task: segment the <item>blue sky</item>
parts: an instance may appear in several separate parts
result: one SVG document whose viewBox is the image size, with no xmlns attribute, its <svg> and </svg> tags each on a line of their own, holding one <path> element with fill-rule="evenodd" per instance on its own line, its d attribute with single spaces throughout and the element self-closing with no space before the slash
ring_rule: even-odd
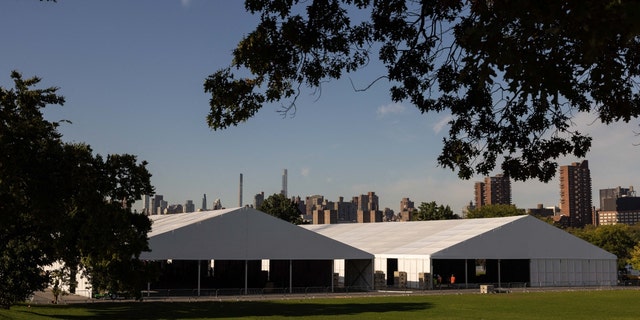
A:
<svg viewBox="0 0 640 320">
<path fill-rule="evenodd" d="M 130 153 L 148 161 L 155 190 L 173 204 L 193 200 L 199 206 L 203 194 L 207 194 L 209 205 L 218 197 L 226 207 L 237 206 L 239 173 L 244 175 L 244 204 L 252 203 L 253 195 L 262 191 L 267 195 L 280 192 L 282 169 L 288 169 L 288 195 L 323 195 L 331 201 L 343 196 L 347 199 L 373 190 L 380 196 L 380 205 L 398 211 L 401 197 L 409 197 L 416 203 L 433 201 L 449 205 L 458 213 L 473 197 L 473 183 L 482 176 L 468 181 L 459 180 L 455 173 L 437 166 L 436 161 L 446 127 L 447 114 L 421 114 L 409 104 L 391 103 L 385 83 L 377 83 L 366 92 L 354 92 L 349 79 L 362 88 L 385 71 L 374 64 L 369 70 L 324 84 L 320 94 L 309 89 L 302 92 L 295 117 L 283 119 L 276 111 L 280 105 L 267 105 L 256 117 L 237 127 L 218 132 L 208 129 L 205 118 L 210 106 L 202 84 L 208 75 L 229 64 L 232 50 L 240 39 L 255 26 L 257 18 L 245 12 L 241 1 L 80 1 L 60 0 L 56 3 L 10 0 L 0 2 L 0 28 L 3 32 L 0 66 L 0 86 L 11 87 L 9 72 L 18 69 L 25 77 L 36 75 L 43 78 L 42 86 L 57 86 L 68 101 L 64 107 L 47 107 L 46 116 L 51 121 L 66 119 L 74 122 L 60 128 L 65 141 L 87 142 L 99 154 Z M 605 126 L 594 123 L 592 115 L 577 115 L 576 124 L 581 132 L 590 132 L 595 138 L 589 159 L 596 207 L 598 188 L 636 185 L 640 148 L 632 145 L 640 142 L 638 122 Z M 512 183 L 513 202 L 519 207 L 529 208 L 541 203 L 550 206 L 559 203 L 559 183 L 557 178 L 546 184 L 535 181 Z M 567 164 L 580 159 L 567 158 L 558 161 Z"/>
</svg>

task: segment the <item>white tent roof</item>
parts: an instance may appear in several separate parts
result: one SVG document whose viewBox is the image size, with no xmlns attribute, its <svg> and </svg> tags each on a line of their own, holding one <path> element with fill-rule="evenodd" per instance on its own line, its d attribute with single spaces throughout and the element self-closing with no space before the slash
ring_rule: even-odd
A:
<svg viewBox="0 0 640 320">
<path fill-rule="evenodd" d="M 303 227 L 378 256 L 409 257 L 429 256 L 434 259 L 541 259 L 547 258 L 578 259 L 616 259 L 616 256 L 568 233 L 528 215 L 499 218 L 443 220 L 435 221 L 397 222 L 307 225 Z"/>
<path fill-rule="evenodd" d="M 149 216 L 153 220 L 152 229 L 148 234 L 151 252 L 143 252 L 140 258 L 147 260 L 164 260 L 168 259 L 183 260 L 258 260 L 262 259 L 289 260 L 373 259 L 373 255 L 269 215 L 251 208 L 234 208 L 222 210 L 177 214 Z"/>
</svg>

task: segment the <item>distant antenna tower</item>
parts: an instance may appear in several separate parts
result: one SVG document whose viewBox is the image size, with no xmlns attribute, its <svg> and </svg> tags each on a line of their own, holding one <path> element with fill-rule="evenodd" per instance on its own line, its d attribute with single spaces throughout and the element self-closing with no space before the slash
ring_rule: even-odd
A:
<svg viewBox="0 0 640 320">
<path fill-rule="evenodd" d="M 281 194 L 283 194 L 286 198 L 287 196 L 287 169 L 284 169 L 282 179 L 282 187 Z"/>
<path fill-rule="evenodd" d="M 237 206 L 242 207 L 243 205 L 243 175 L 244 174 L 240 173 L 239 180 L 239 205 Z"/>
</svg>

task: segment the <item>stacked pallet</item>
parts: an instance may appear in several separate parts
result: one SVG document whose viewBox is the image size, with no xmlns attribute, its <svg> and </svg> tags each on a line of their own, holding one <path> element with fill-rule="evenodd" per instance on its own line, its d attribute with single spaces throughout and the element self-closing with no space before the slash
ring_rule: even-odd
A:
<svg viewBox="0 0 640 320">
<path fill-rule="evenodd" d="M 427 289 L 431 289 L 432 285 L 431 286 L 432 278 L 430 273 L 420 272 L 419 274 L 418 272 L 419 284 L 419 289 L 425 290 Z"/>
<path fill-rule="evenodd" d="M 333 273 L 333 278 L 332 282 L 334 286 L 340 286 L 339 279 L 340 281 L 340 274 L 338 273 Z"/>
<path fill-rule="evenodd" d="M 407 273 L 403 271 L 394 271 L 394 285 L 398 288 L 406 288 L 407 286 Z"/>
<path fill-rule="evenodd" d="M 380 270 L 376 270 L 374 274 L 374 288 L 377 289 L 383 289 L 387 286 L 384 272 Z"/>
</svg>

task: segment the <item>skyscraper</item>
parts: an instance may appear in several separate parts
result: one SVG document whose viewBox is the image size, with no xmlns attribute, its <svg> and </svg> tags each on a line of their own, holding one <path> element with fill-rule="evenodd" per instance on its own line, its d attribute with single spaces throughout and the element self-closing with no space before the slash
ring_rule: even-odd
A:
<svg viewBox="0 0 640 320">
<path fill-rule="evenodd" d="M 207 203 L 206 194 L 204 194 L 202 200 L 201 211 L 207 211 Z"/>
<path fill-rule="evenodd" d="M 151 201 L 152 205 L 151 208 L 151 212 L 150 214 L 154 215 L 158 215 L 163 213 L 163 211 L 166 207 L 166 201 L 164 201 L 163 196 L 164 195 L 155 195 L 155 196 Z"/>
<path fill-rule="evenodd" d="M 243 205 L 243 175 L 244 174 L 240 173 L 239 180 L 239 202 L 238 207 L 242 207 Z"/>
<path fill-rule="evenodd" d="M 144 195 L 143 202 L 144 205 L 143 214 L 148 215 L 150 214 L 150 208 L 151 204 L 150 199 L 151 198 L 150 195 Z"/>
<path fill-rule="evenodd" d="M 592 190 L 590 172 L 588 165 L 588 160 L 580 162 L 575 162 L 570 165 L 560 166 L 560 206 L 561 214 L 569 218 L 569 226 L 574 227 L 581 227 L 593 223 L 592 212 Z"/>
<path fill-rule="evenodd" d="M 284 169 L 282 177 L 282 186 L 281 195 L 282 193 L 285 197 L 289 196 L 287 194 L 287 184 L 288 180 L 287 173 L 287 169 Z"/>
</svg>

